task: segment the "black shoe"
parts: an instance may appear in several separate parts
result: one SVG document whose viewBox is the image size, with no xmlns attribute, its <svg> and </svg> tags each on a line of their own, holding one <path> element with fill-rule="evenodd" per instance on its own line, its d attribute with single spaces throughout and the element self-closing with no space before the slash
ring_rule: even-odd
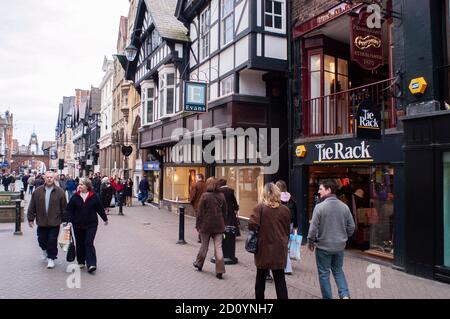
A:
<svg viewBox="0 0 450 319">
<path fill-rule="evenodd" d="M 193 266 L 198 269 L 196 270 L 200 272 L 202 271 L 202 267 L 199 266 L 194 263 L 193 262 Z"/>
<path fill-rule="evenodd" d="M 218 279 L 222 280 L 223 278 L 223 274 L 221 273 L 217 273 L 216 276 Z"/>
<path fill-rule="evenodd" d="M 268 276 L 267 274 L 266 281 L 268 281 L 272 282 L 273 280 L 272 276 L 269 274 Z"/>
<path fill-rule="evenodd" d="M 88 273 L 94 273 L 96 270 L 97 269 L 96 266 L 89 266 L 88 269 Z"/>
</svg>

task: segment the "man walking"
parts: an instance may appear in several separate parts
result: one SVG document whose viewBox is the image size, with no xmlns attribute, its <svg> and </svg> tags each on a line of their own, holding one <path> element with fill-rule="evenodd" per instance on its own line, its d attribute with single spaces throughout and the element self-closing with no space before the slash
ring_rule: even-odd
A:
<svg viewBox="0 0 450 319">
<path fill-rule="evenodd" d="M 27 172 L 22 178 L 21 180 L 22 180 L 24 192 L 26 195 L 28 188 L 28 184 L 29 176 Z"/>
<path fill-rule="evenodd" d="M 204 176 L 201 174 L 196 174 L 196 183 L 191 187 L 189 195 L 189 200 L 194 209 L 195 213 L 195 217 L 197 218 L 198 216 L 200 200 L 201 197 L 206 190 L 206 184 L 204 181 Z M 199 230 L 197 228 L 198 234 L 198 242 L 201 243 L 201 238 Z"/>
<path fill-rule="evenodd" d="M 142 204 L 142 206 L 145 206 L 145 202 L 147 201 L 149 194 L 150 187 L 149 182 L 146 175 L 144 175 L 143 179 L 140 181 L 139 186 L 139 190 L 141 194 L 140 196 L 140 200 Z"/>
<path fill-rule="evenodd" d="M 348 286 L 343 270 L 344 252 L 347 240 L 354 233 L 355 225 L 349 207 L 339 200 L 336 196 L 337 184 L 332 180 L 326 180 L 320 184 L 319 192 L 322 202 L 315 207 L 308 236 L 308 248 L 312 251 L 316 250 L 316 261 L 322 295 L 324 299 L 332 299 L 332 293 L 329 276 L 331 270 L 338 286 L 339 297 L 342 299 L 349 299 L 350 297 Z"/>
<path fill-rule="evenodd" d="M 63 220 L 63 215 L 65 212 L 67 204 L 66 198 L 63 190 L 55 185 L 55 174 L 49 170 L 45 175 L 45 184 L 35 189 L 32 196 L 28 209 L 27 219 L 29 223 L 29 227 L 33 228 L 35 219 L 38 227 L 37 230 L 38 241 L 39 245 L 42 250 L 42 259 L 48 262 L 47 268 L 52 270 L 55 266 L 54 261 L 57 257 L 58 250 L 57 247 L 57 242 L 60 226 Z"/>
</svg>

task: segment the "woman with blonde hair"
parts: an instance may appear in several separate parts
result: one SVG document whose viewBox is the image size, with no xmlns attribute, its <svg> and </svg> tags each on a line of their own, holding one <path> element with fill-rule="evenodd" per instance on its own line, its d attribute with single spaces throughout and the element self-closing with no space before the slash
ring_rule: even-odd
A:
<svg viewBox="0 0 450 319">
<path fill-rule="evenodd" d="M 214 242 L 215 265 L 216 275 L 217 279 L 223 279 L 223 275 L 225 271 L 224 257 L 222 247 L 223 234 L 225 231 L 225 218 L 227 211 L 227 206 L 223 194 L 219 192 L 217 179 L 210 177 L 206 182 L 206 191 L 200 198 L 198 214 L 196 221 L 196 229 L 198 230 L 201 237 L 201 246 L 196 259 L 193 265 L 198 271 L 202 271 L 202 270 L 207 253 L 211 236 Z"/>
<path fill-rule="evenodd" d="M 255 289 L 256 299 L 264 299 L 265 284 L 267 275 L 272 270 L 278 299 L 288 299 L 288 293 L 286 285 L 284 269 L 286 265 L 288 250 L 287 250 L 290 231 L 290 212 L 288 208 L 281 204 L 281 193 L 279 188 L 273 183 L 269 183 L 264 186 L 262 197 L 262 202 L 254 208 L 248 224 L 249 230 L 258 232 L 258 248 L 255 257 L 255 263 L 257 270 Z"/>
</svg>

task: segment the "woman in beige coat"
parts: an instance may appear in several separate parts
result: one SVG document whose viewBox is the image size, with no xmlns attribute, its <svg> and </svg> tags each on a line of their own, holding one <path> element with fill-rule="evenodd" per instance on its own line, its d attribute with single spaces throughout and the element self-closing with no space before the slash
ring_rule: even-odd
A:
<svg viewBox="0 0 450 319">
<path fill-rule="evenodd" d="M 285 275 L 284 270 L 286 265 L 288 250 L 287 250 L 290 231 L 290 212 L 288 208 L 281 204 L 281 193 L 278 187 L 274 183 L 269 183 L 264 186 L 262 203 L 255 207 L 249 221 L 248 228 L 252 231 L 258 231 L 258 248 L 255 257 L 255 264 L 257 268 L 257 272 L 255 288 L 256 299 L 264 299 L 266 277 L 272 269 L 274 278 L 277 296 L 278 299 L 288 299 L 288 294 L 285 279 Z"/>
</svg>

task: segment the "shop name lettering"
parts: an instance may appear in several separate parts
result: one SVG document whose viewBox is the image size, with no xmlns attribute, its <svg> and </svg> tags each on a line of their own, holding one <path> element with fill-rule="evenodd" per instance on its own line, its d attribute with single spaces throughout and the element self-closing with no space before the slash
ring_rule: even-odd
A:
<svg viewBox="0 0 450 319">
<path fill-rule="evenodd" d="M 359 119 L 359 126 L 363 128 L 370 128 L 377 129 L 381 128 L 379 126 L 378 120 L 375 118 L 375 114 L 374 113 L 364 109 L 363 112 L 363 116 L 360 116 Z"/>
<path fill-rule="evenodd" d="M 319 162 L 325 161 L 340 160 L 347 160 L 368 159 L 372 159 L 372 158 L 369 152 L 370 145 L 366 145 L 366 142 L 363 141 L 360 146 L 352 147 L 344 147 L 344 143 L 334 143 L 334 146 L 328 147 L 324 144 L 315 145 L 319 151 Z"/>
</svg>

